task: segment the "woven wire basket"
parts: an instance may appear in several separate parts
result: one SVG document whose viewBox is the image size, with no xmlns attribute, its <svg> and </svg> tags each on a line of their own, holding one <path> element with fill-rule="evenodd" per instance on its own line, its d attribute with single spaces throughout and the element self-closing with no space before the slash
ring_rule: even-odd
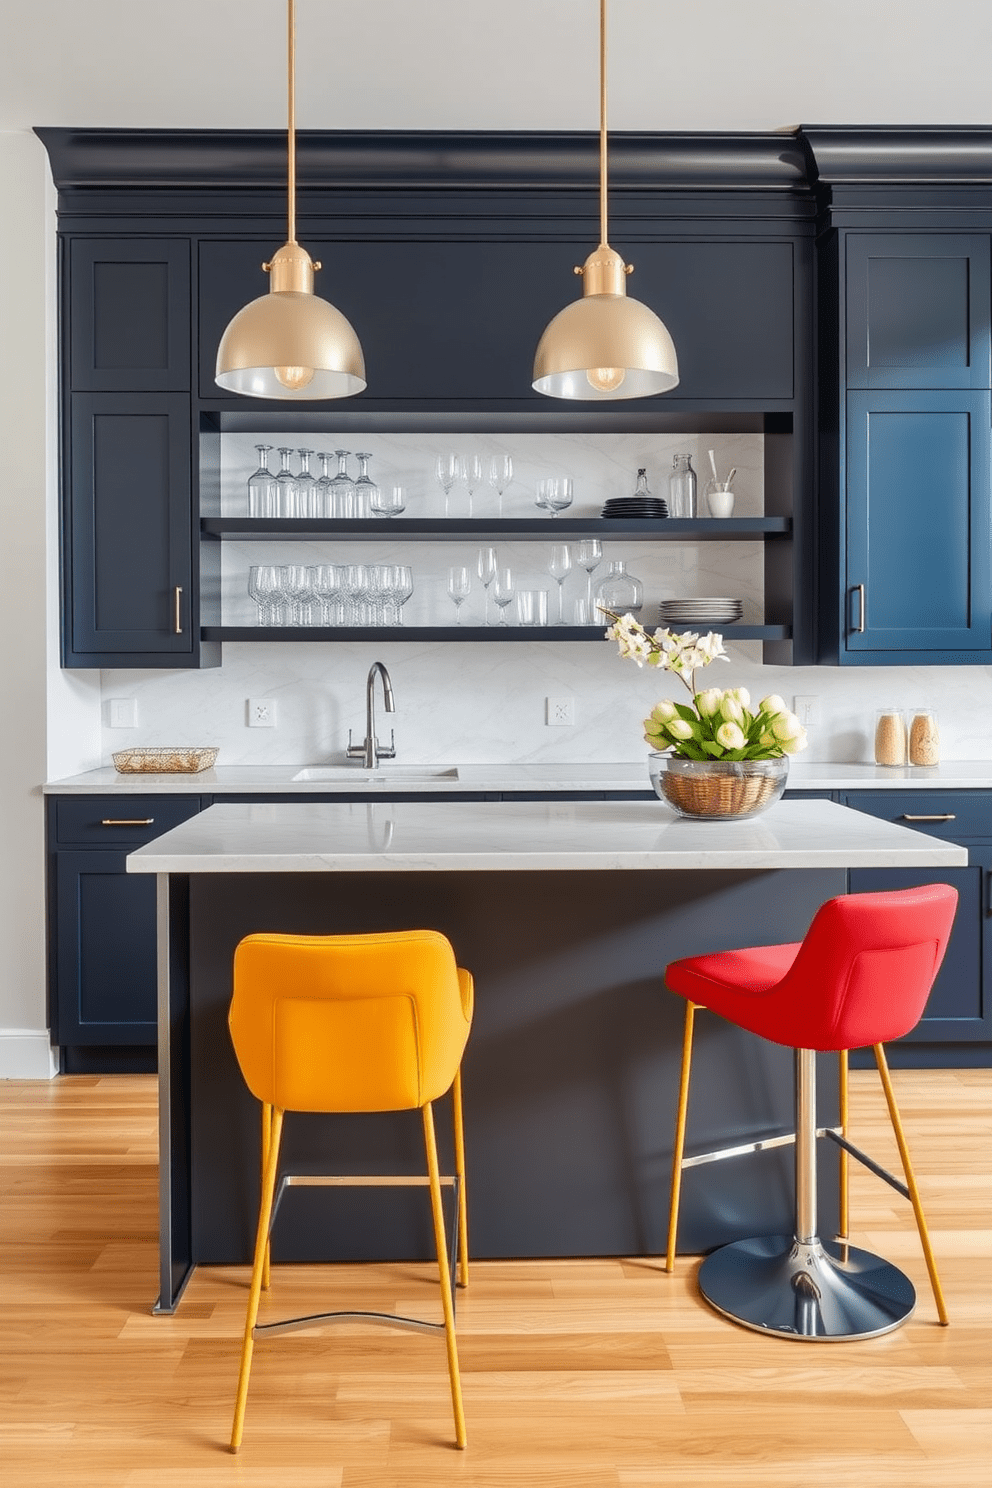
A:
<svg viewBox="0 0 992 1488">
<path fill-rule="evenodd" d="M 765 761 L 713 761 L 701 762 L 677 759 L 654 752 L 649 762 L 652 783 L 657 794 L 672 805 L 681 815 L 695 818 L 730 819 L 754 815 L 770 806 L 780 798 L 785 788 L 788 771 L 788 757 Z"/>
<path fill-rule="evenodd" d="M 113 753 L 112 758 L 116 770 L 121 773 L 198 773 L 212 767 L 220 750 L 216 747 L 185 748 L 181 747 L 147 747 L 129 749 Z"/>
</svg>

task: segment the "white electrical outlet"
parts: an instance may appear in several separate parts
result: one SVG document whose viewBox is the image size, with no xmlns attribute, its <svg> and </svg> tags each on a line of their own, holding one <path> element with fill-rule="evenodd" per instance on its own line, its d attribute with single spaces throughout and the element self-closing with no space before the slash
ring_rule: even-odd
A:
<svg viewBox="0 0 992 1488">
<path fill-rule="evenodd" d="M 109 700 L 108 713 L 108 726 L 112 728 L 128 728 L 132 729 L 137 727 L 137 700 L 133 698 L 115 698 Z"/>
<path fill-rule="evenodd" d="M 812 727 L 820 724 L 820 697 L 816 695 L 795 695 L 794 700 L 794 711 L 803 727 Z"/>
<path fill-rule="evenodd" d="M 575 709 L 574 698 L 559 696 L 547 696 L 546 701 L 546 722 L 548 726 L 572 726 L 575 722 Z"/>
<path fill-rule="evenodd" d="M 276 727 L 276 703 L 274 699 L 247 699 L 247 727 Z"/>
</svg>

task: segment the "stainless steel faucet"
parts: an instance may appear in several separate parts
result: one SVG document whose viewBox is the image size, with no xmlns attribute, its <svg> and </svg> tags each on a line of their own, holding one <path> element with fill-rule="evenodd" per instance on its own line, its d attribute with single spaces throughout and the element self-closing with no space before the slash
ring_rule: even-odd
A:
<svg viewBox="0 0 992 1488">
<path fill-rule="evenodd" d="M 352 734 L 349 728 L 349 743 L 346 753 L 348 758 L 362 759 L 365 768 L 374 770 L 380 759 L 395 759 L 395 732 L 391 729 L 390 746 L 379 746 L 375 731 L 374 690 L 375 677 L 377 673 L 381 676 L 385 711 L 389 713 L 395 712 L 393 692 L 388 671 L 383 663 L 375 661 L 369 670 L 366 689 L 367 716 L 365 741 L 360 745 L 352 744 Z"/>
</svg>

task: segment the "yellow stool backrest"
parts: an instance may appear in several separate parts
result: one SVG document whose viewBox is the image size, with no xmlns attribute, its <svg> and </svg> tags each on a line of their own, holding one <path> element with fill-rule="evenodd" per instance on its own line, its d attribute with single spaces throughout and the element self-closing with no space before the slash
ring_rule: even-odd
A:
<svg viewBox="0 0 992 1488">
<path fill-rule="evenodd" d="M 261 1101 L 286 1111 L 367 1112 L 418 1108 L 448 1091 L 457 1073 L 471 1025 L 473 1006 L 472 975 L 458 967 L 449 941 L 437 931 L 421 930 L 372 934 L 321 936 L 253 934 L 240 941 L 234 957 L 234 990 L 228 1021 L 237 1058 L 248 1088 Z"/>
</svg>

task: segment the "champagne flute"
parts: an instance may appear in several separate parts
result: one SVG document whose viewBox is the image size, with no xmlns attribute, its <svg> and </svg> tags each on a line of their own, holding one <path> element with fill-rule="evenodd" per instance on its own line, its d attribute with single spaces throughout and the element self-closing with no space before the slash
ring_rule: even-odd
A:
<svg viewBox="0 0 992 1488">
<path fill-rule="evenodd" d="M 477 561 L 477 572 L 485 592 L 485 625 L 490 625 L 490 587 L 495 577 L 497 568 L 497 554 L 494 547 L 486 547 L 479 550 Z"/>
<path fill-rule="evenodd" d="M 471 576 L 468 567 L 451 567 L 449 570 L 447 590 L 449 595 L 456 607 L 456 624 L 461 625 L 461 607 L 471 591 Z"/>
<path fill-rule="evenodd" d="M 275 478 L 268 466 L 268 453 L 272 449 L 272 445 L 261 444 L 254 446 L 259 456 L 259 467 L 248 480 L 248 516 L 254 518 L 270 518 L 276 515 L 276 495 Z"/>
<path fill-rule="evenodd" d="M 587 609 L 590 617 L 594 616 L 592 588 L 593 583 L 592 575 L 602 560 L 603 555 L 602 542 L 597 539 L 585 539 L 580 542 L 577 553 L 577 565 L 584 569 L 587 575 Z"/>
<path fill-rule="evenodd" d="M 495 456 L 491 457 L 488 479 L 490 484 L 496 492 L 498 499 L 498 515 L 501 519 L 503 515 L 503 493 L 513 481 L 513 461 L 509 455 Z"/>
<path fill-rule="evenodd" d="M 558 613 L 557 624 L 561 625 L 565 624 L 563 608 L 563 585 L 572 567 L 571 553 L 567 544 L 553 544 L 548 565 L 548 572 L 558 583 Z"/>
<path fill-rule="evenodd" d="M 500 611 L 499 626 L 506 627 L 508 623 L 506 617 L 506 608 L 512 603 L 515 592 L 515 584 L 511 568 L 506 567 L 497 569 L 494 581 L 494 600 Z"/>
<path fill-rule="evenodd" d="M 484 466 L 482 456 L 477 453 L 467 456 L 463 464 L 463 479 L 468 497 L 468 518 L 473 518 L 473 501 L 474 493 L 483 482 L 484 478 Z"/>
<path fill-rule="evenodd" d="M 460 457 L 452 453 L 439 454 L 436 461 L 435 470 L 436 478 L 443 491 L 445 500 L 445 518 L 450 515 L 449 503 L 450 493 L 454 486 L 461 477 L 462 467 Z"/>
</svg>

